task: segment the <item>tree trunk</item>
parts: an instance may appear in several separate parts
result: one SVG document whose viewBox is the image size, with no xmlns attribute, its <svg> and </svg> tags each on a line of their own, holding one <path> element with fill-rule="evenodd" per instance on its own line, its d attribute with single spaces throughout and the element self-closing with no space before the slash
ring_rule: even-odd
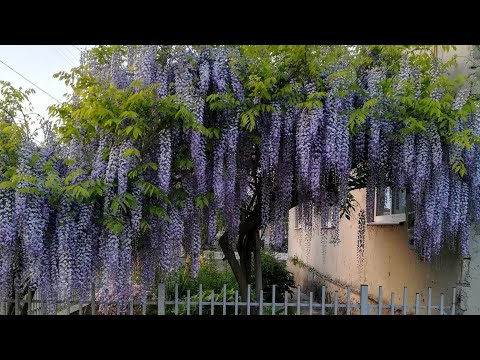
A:
<svg viewBox="0 0 480 360">
<path fill-rule="evenodd" d="M 226 233 L 221 236 L 219 240 L 219 244 L 225 256 L 225 258 L 228 262 L 236 279 L 239 286 L 239 292 L 242 299 L 246 299 L 247 295 L 247 283 L 248 285 L 247 275 L 242 268 L 240 262 L 236 259 L 233 247 L 231 245 L 228 241 Z"/>
<path fill-rule="evenodd" d="M 239 254 L 240 260 L 237 260 L 235 256 L 235 250 L 228 241 L 228 234 L 226 233 L 222 234 L 218 240 L 220 246 L 224 254 L 225 258 L 228 262 L 232 270 L 239 286 L 239 291 L 242 301 L 247 300 L 248 286 L 251 280 L 252 268 L 252 252 L 256 253 L 256 234 L 258 234 L 261 223 L 260 210 L 260 205 L 257 205 L 246 219 L 240 224 L 238 245 L 237 246 L 237 250 Z M 245 314 L 246 310 L 245 305 L 241 309 L 241 313 Z M 257 274 L 258 270 L 257 268 L 254 273 Z M 255 263 L 258 263 L 256 259 Z"/>
</svg>

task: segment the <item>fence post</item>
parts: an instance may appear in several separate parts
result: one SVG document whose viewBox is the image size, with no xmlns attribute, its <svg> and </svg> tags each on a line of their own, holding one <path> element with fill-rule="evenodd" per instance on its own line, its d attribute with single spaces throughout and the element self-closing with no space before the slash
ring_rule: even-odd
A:
<svg viewBox="0 0 480 360">
<path fill-rule="evenodd" d="M 346 313 L 347 315 L 351 315 L 351 291 L 350 287 L 347 287 L 347 296 Z"/>
<path fill-rule="evenodd" d="M 394 306 L 395 300 L 395 294 L 393 291 L 391 294 L 391 302 L 390 311 L 390 315 L 394 315 L 395 313 L 395 304 Z"/>
<path fill-rule="evenodd" d="M 249 283 L 247 286 L 247 300 L 246 298 L 247 307 L 246 314 L 249 315 L 250 315 L 250 306 L 251 290 L 251 286 Z"/>
<path fill-rule="evenodd" d="M 238 315 L 238 290 L 235 290 L 235 308 L 234 312 L 235 310 L 235 315 Z"/>
<path fill-rule="evenodd" d="M 272 288 L 272 315 L 275 315 L 276 299 L 275 300 L 276 285 L 273 285 Z"/>
<path fill-rule="evenodd" d="M 415 315 L 420 315 L 420 297 L 419 293 L 416 293 L 415 304 Z"/>
<path fill-rule="evenodd" d="M 444 295 L 442 292 L 440 295 L 440 307 L 439 312 L 440 310 L 440 315 L 444 315 Z"/>
<path fill-rule="evenodd" d="M 259 301 L 259 309 L 258 313 L 259 315 L 263 315 L 263 290 L 260 290 Z"/>
<path fill-rule="evenodd" d="M 91 291 L 91 315 L 95 315 L 96 311 L 95 298 L 95 284 L 96 283 L 92 282 Z"/>
<path fill-rule="evenodd" d="M 378 304 L 378 315 L 382 315 L 383 299 L 383 291 L 382 286 L 379 286 Z"/>
<path fill-rule="evenodd" d="M 178 315 L 179 310 L 179 306 L 178 301 L 179 303 L 178 287 L 178 283 L 176 283 L 175 286 L 175 307 L 174 312 L 175 310 L 175 315 Z"/>
<path fill-rule="evenodd" d="M 41 298 L 41 309 L 42 315 L 47 315 L 48 311 L 47 306 L 47 300 L 42 297 Z"/>
<path fill-rule="evenodd" d="M 451 311 L 451 315 L 455 315 L 456 296 L 456 290 L 455 286 L 452 290 L 452 300 Z"/>
<path fill-rule="evenodd" d="M 369 313 L 368 294 L 368 285 L 361 285 L 360 292 L 360 315 L 368 315 Z"/>
<path fill-rule="evenodd" d="M 211 295 L 211 315 L 214 315 L 214 304 L 215 306 L 214 302 L 215 298 L 214 297 L 214 291 L 212 288 Z"/>
<path fill-rule="evenodd" d="M 158 292 L 157 296 L 158 306 L 158 315 L 165 315 L 165 286 L 163 283 L 159 283 L 158 286 Z"/>
<path fill-rule="evenodd" d="M 335 290 L 334 295 L 334 315 L 338 315 L 338 290 Z"/>
<path fill-rule="evenodd" d="M 202 284 L 199 284 L 199 293 L 198 310 L 198 315 L 202 315 L 203 313 L 203 291 Z"/>
<path fill-rule="evenodd" d="M 428 292 L 427 309 L 427 315 L 431 315 L 431 299 L 432 291 L 431 287 L 428 287 Z"/>
<path fill-rule="evenodd" d="M 297 315 L 300 315 L 301 311 L 301 295 L 300 297 L 301 290 L 299 285 L 297 288 Z"/>
<path fill-rule="evenodd" d="M 226 295 L 227 290 L 226 288 L 226 284 L 224 284 L 223 287 L 223 315 L 226 315 L 227 297 L 227 293 Z"/>
<path fill-rule="evenodd" d="M 403 315 L 407 315 L 407 287 L 404 287 L 403 296 Z"/>
<path fill-rule="evenodd" d="M 325 315 L 325 306 L 326 298 L 325 300 L 326 295 L 326 291 L 325 286 L 324 284 L 322 287 L 322 292 L 321 309 L 321 315 Z"/>
<path fill-rule="evenodd" d="M 15 294 L 15 315 L 20 315 L 20 295 L 18 291 L 16 291 Z"/>
<path fill-rule="evenodd" d="M 29 289 L 28 291 L 27 304 L 27 315 L 32 315 L 32 290 Z"/>
<path fill-rule="evenodd" d="M 310 292 L 309 305 L 309 315 L 313 315 L 313 292 Z"/>
</svg>

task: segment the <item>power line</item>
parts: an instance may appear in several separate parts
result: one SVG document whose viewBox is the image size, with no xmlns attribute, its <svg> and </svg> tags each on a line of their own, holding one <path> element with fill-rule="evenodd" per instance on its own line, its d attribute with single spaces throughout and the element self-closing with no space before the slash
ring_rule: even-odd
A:
<svg viewBox="0 0 480 360">
<path fill-rule="evenodd" d="M 57 48 L 58 53 L 69 63 L 72 67 L 75 67 L 74 62 L 73 64 L 71 60 L 67 55 L 66 57 L 66 53 L 65 53 L 59 48 Z"/>
<path fill-rule="evenodd" d="M 71 45 L 74 47 L 81 53 L 82 51 L 75 45 Z"/>
<path fill-rule="evenodd" d="M 79 61 L 76 57 L 73 52 L 71 52 L 69 48 L 66 48 L 67 51 L 72 57 L 75 61 L 77 64 Z"/>
<path fill-rule="evenodd" d="M 51 95 L 47 92 L 31 81 L 17 71 L 0 59 L 0 62 L 11 70 L 13 71 L 27 81 L 37 88 L 50 97 L 59 103 L 61 103 L 60 101 Z"/>
</svg>

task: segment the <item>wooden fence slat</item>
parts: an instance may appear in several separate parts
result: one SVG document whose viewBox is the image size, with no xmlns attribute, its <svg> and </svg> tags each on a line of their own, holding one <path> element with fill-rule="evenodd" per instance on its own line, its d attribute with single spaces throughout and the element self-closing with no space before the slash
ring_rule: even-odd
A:
<svg viewBox="0 0 480 360">
<path fill-rule="evenodd" d="M 407 287 L 404 287 L 403 296 L 403 315 L 406 315 L 407 313 Z"/>
<path fill-rule="evenodd" d="M 284 294 L 284 315 L 288 315 L 288 295 L 289 295 L 287 291 L 285 291 Z"/>
<path fill-rule="evenodd" d="M 186 307 L 187 307 L 186 311 L 187 315 L 190 315 L 190 305 L 191 307 L 190 300 L 190 289 L 188 289 L 187 292 L 187 302 Z"/>
</svg>

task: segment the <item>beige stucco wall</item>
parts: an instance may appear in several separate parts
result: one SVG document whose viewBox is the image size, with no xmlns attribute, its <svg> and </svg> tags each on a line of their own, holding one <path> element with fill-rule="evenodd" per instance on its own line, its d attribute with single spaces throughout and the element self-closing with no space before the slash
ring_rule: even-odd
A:
<svg viewBox="0 0 480 360">
<path fill-rule="evenodd" d="M 448 253 L 444 253 L 430 263 L 426 263 L 419 260 L 415 252 L 409 246 L 405 225 L 388 225 L 380 226 L 366 225 L 363 266 L 359 265 L 357 250 L 358 228 L 358 222 L 356 218 L 349 221 L 343 218 L 340 222 L 340 243 L 336 245 L 329 243 L 333 229 L 322 229 L 317 225 L 313 231 L 309 252 L 304 230 L 294 228 L 295 209 L 290 209 L 288 253 L 290 257 L 296 256 L 321 274 L 331 279 L 338 284 L 348 285 L 357 288 L 362 284 L 369 284 L 369 292 L 372 298 L 378 299 L 378 286 L 383 286 L 383 303 L 390 303 L 391 292 L 395 292 L 395 303 L 400 304 L 403 300 L 403 286 L 408 287 L 408 303 L 412 306 L 415 302 L 415 292 L 420 293 L 422 305 L 426 303 L 426 295 L 428 286 L 432 288 L 433 304 L 439 305 L 439 297 L 441 292 L 446 294 L 446 303 L 451 301 L 451 288 L 457 286 L 460 277 L 461 263 L 461 257 Z M 299 285 L 305 285 L 306 271 L 300 271 L 299 267 L 289 261 L 289 268 L 294 272 L 296 280 Z M 352 192 L 359 203 L 355 215 L 365 206 L 365 199 L 366 191 L 363 189 Z"/>
</svg>

